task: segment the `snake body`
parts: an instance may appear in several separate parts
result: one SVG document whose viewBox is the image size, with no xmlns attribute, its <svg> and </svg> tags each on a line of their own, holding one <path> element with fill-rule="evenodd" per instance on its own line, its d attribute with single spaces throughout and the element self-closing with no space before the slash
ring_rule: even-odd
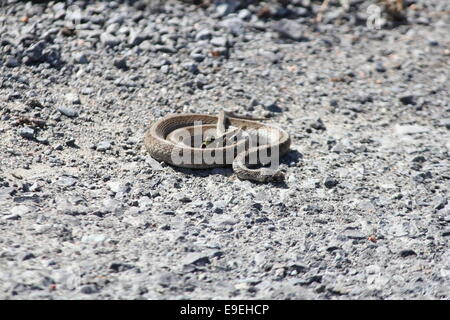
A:
<svg viewBox="0 0 450 320">
<path fill-rule="evenodd" d="M 239 178 L 262 182 L 282 180 L 284 176 L 281 172 L 267 168 L 253 168 L 248 164 L 267 165 L 274 162 L 275 157 L 281 157 L 289 151 L 290 143 L 290 136 L 283 130 L 274 126 L 232 115 L 227 115 L 226 120 L 229 126 L 239 130 L 243 129 L 247 132 L 264 132 L 262 141 L 255 145 L 249 144 L 248 139 L 238 140 L 234 143 L 225 143 L 202 149 L 198 143 L 194 144 L 191 138 L 195 136 L 196 130 L 200 130 L 201 139 L 205 138 L 206 132 L 211 131 L 223 132 L 224 128 L 220 125 L 223 120 L 223 113 L 218 116 L 202 114 L 172 114 L 164 117 L 154 122 L 145 134 L 144 144 L 150 155 L 155 159 L 175 166 L 196 169 L 201 169 L 231 166 Z M 211 163 L 211 155 L 216 161 Z"/>
</svg>

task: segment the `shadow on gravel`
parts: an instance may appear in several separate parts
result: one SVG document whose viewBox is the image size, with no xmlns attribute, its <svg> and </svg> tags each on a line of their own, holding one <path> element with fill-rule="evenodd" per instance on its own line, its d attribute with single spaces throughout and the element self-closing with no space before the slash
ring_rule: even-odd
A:
<svg viewBox="0 0 450 320">
<path fill-rule="evenodd" d="M 222 168 L 204 169 L 194 169 L 182 168 L 173 166 L 169 166 L 174 170 L 181 173 L 198 177 L 206 177 L 216 175 L 222 175 L 228 177 L 232 176 L 234 174 L 231 167 Z M 295 165 L 300 162 L 303 157 L 301 153 L 295 150 L 290 150 L 286 155 L 282 157 L 280 163 L 288 166 Z M 288 188 L 288 187 L 284 180 L 279 182 L 269 182 L 272 186 L 280 188 Z M 251 181 L 252 183 L 257 184 L 265 184 L 259 182 Z"/>
</svg>

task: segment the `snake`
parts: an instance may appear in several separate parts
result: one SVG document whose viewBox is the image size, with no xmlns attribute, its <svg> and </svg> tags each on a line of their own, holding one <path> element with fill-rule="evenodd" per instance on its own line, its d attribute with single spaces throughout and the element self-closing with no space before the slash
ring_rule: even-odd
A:
<svg viewBox="0 0 450 320">
<path fill-rule="evenodd" d="M 218 115 L 198 114 L 194 113 L 182 114 L 170 114 L 154 121 L 146 132 L 144 138 L 144 145 L 151 157 L 173 166 L 194 169 L 205 169 L 231 166 L 238 179 L 260 182 L 278 182 L 284 180 L 284 175 L 277 167 L 279 159 L 289 151 L 291 140 L 289 134 L 284 130 L 273 125 L 261 122 L 262 118 L 250 118 L 221 110 Z M 268 164 L 272 168 L 267 168 Z"/>
</svg>

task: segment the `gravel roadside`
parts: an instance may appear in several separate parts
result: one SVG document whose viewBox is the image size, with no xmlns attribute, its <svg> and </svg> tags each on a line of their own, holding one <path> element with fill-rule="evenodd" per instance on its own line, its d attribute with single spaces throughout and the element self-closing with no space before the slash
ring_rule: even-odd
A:
<svg viewBox="0 0 450 320">
<path fill-rule="evenodd" d="M 225 1 L 199 5 L 184 1 L 105 1 L 41 2 L 5 0 L 0 7 L 0 299 L 430 299 L 448 299 L 450 295 L 450 134 L 450 67 L 450 2 L 437 0 L 407 0 L 406 21 L 394 22 L 374 0 L 332 1 L 316 23 L 322 1 L 294 0 L 283 6 L 281 1 Z M 285 185 L 257 184 L 236 179 L 231 169 L 181 170 L 151 160 L 143 146 L 143 136 L 151 121 L 174 112 L 216 113 L 221 107 L 247 115 L 267 117 L 292 135 L 292 151 L 283 158 L 282 169 L 287 173 Z"/>
</svg>

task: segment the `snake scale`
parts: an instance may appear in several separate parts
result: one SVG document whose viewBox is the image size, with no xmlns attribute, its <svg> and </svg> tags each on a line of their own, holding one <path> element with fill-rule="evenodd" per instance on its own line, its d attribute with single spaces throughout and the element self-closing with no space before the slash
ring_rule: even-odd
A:
<svg viewBox="0 0 450 320">
<path fill-rule="evenodd" d="M 196 169 L 202 169 L 231 166 L 238 178 L 262 182 L 280 181 L 285 177 L 280 171 L 260 166 L 273 165 L 280 158 L 289 151 L 291 141 L 288 133 L 281 129 L 271 125 L 259 122 L 252 118 L 242 117 L 221 111 L 218 116 L 203 114 L 174 114 L 166 116 L 153 123 L 147 131 L 144 138 L 144 144 L 149 153 L 154 159 L 165 162 L 173 166 Z M 206 146 L 205 138 L 216 142 Z M 216 132 L 212 138 L 208 136 L 208 132 Z M 226 131 L 226 124 L 234 130 Z M 257 143 L 250 143 L 257 137 Z M 244 131 L 246 138 L 241 138 Z"/>
</svg>

